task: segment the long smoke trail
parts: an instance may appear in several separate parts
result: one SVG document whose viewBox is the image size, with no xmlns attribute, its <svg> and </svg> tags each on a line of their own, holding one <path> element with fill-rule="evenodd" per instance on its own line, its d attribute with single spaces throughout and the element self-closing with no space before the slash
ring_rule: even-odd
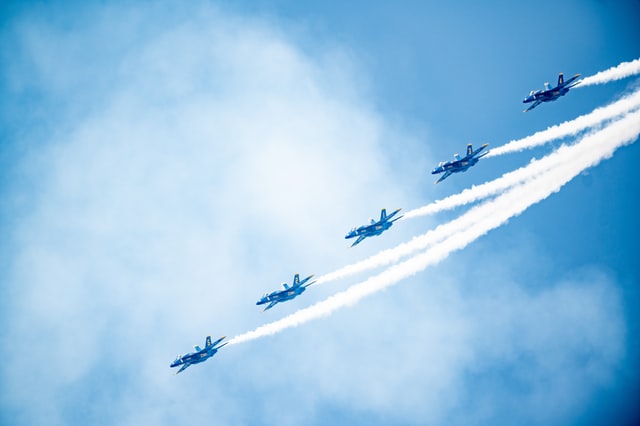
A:
<svg viewBox="0 0 640 426">
<path fill-rule="evenodd" d="M 484 158 L 521 150 L 546 143 L 556 139 L 576 134 L 587 129 L 640 108 L 640 89 L 631 94 L 605 107 L 598 108 L 588 114 L 552 127 L 528 137 L 510 142 L 489 152 Z M 404 216 L 405 219 L 428 215 L 468 204 L 497 194 L 526 179 L 554 166 L 553 159 L 546 160 L 546 158 L 540 161 L 533 162 L 528 166 L 506 174 L 495 180 L 479 185 L 475 185 L 459 193 L 434 202 L 425 206 L 408 211 Z"/>
<path fill-rule="evenodd" d="M 586 129 L 620 116 L 640 106 L 640 89 L 631 94 L 609 105 L 595 109 L 590 113 L 548 128 L 532 135 L 518 140 L 511 141 L 499 147 L 490 150 L 485 158 L 493 157 L 509 153 L 520 151 L 545 144 L 554 140 L 569 136 L 574 136 Z"/>
<path fill-rule="evenodd" d="M 540 160 L 534 160 L 524 167 L 505 174 L 501 177 L 481 185 L 466 189 L 462 192 L 414 210 L 408 211 L 404 218 L 417 217 L 462 205 L 497 194 L 514 186 L 545 173 L 559 165 L 573 161 L 585 148 L 585 144 L 577 144 L 570 146 L 563 146 Z M 469 226 L 473 226 L 478 216 L 477 211 L 473 210 L 446 224 L 440 225 L 432 230 L 407 242 L 390 249 L 385 250 L 364 260 L 348 265 L 333 272 L 318 277 L 316 286 L 379 267 L 389 265 L 398 261 L 402 258 L 429 247 L 443 240 Z"/>
<path fill-rule="evenodd" d="M 629 62 L 624 62 L 615 67 L 609 69 L 598 73 L 592 76 L 587 77 L 582 80 L 580 85 L 575 87 L 584 87 L 592 85 L 608 83 L 609 82 L 618 80 L 635 75 L 640 74 L 640 58 Z"/>
<path fill-rule="evenodd" d="M 309 307 L 298 311 L 280 320 L 261 326 L 254 330 L 232 338 L 229 343 L 236 344 L 277 333 L 284 330 L 330 314 L 336 310 L 356 303 L 364 297 L 384 289 L 437 263 L 453 252 L 462 249 L 481 236 L 505 223 L 511 218 L 517 216 L 532 205 L 541 201 L 559 190 L 569 181 L 586 169 L 613 155 L 616 149 L 637 139 L 640 134 L 640 112 L 629 113 L 623 118 L 592 134 L 585 136 L 576 146 L 584 148 L 575 154 L 573 161 L 560 165 L 555 168 L 534 178 L 515 186 L 495 199 L 475 208 L 470 211 L 476 220 L 473 224 L 450 236 L 431 248 L 366 280 Z"/>
</svg>

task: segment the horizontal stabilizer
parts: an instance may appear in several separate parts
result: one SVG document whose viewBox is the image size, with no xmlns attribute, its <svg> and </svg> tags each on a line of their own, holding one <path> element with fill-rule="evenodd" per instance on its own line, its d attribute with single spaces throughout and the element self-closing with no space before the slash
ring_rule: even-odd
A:
<svg viewBox="0 0 640 426">
<path fill-rule="evenodd" d="M 401 215 L 391 220 L 391 222 L 395 222 L 400 219 L 404 217 L 404 215 Z"/>
<path fill-rule="evenodd" d="M 225 336 L 223 336 L 221 337 L 214 342 L 213 342 L 212 346 L 215 346 L 227 337 Z M 221 345 L 220 347 L 221 347 L 225 345 Z M 226 342 L 225 344 L 227 344 Z"/>
<path fill-rule="evenodd" d="M 398 208 L 389 215 L 387 216 L 387 220 L 391 219 L 392 218 L 399 213 L 402 209 L 400 208 Z M 392 222 L 394 222 L 403 216 L 399 216 L 392 220 L 390 221 Z"/>
</svg>

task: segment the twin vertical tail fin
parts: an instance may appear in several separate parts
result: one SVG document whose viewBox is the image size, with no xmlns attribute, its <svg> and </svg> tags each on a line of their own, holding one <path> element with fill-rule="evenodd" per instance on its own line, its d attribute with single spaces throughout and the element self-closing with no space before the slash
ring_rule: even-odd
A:
<svg viewBox="0 0 640 426">
<path fill-rule="evenodd" d="M 384 221 L 386 218 L 387 217 L 386 208 L 383 208 L 381 211 L 380 221 Z"/>
<path fill-rule="evenodd" d="M 207 336 L 206 338 L 206 342 L 205 347 L 209 348 L 210 346 L 211 348 L 212 344 L 211 336 Z"/>
<path fill-rule="evenodd" d="M 467 147 L 467 156 L 469 156 L 473 154 L 473 151 L 472 144 L 468 144 Z"/>
<path fill-rule="evenodd" d="M 562 87 L 560 86 L 564 85 L 564 80 L 563 73 L 559 73 L 558 80 L 558 87 Z"/>
</svg>

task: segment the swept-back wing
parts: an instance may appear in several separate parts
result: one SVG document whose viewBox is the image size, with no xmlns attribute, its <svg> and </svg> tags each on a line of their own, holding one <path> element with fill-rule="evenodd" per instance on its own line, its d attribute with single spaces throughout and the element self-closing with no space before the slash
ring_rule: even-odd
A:
<svg viewBox="0 0 640 426">
<path fill-rule="evenodd" d="M 263 309 L 263 312 L 269 309 L 270 309 L 278 303 L 278 301 L 272 301 L 268 306 Z"/>
<path fill-rule="evenodd" d="M 366 238 L 366 235 L 360 235 L 357 239 L 351 246 L 352 247 L 358 244 Z"/>
<path fill-rule="evenodd" d="M 450 171 L 446 171 L 438 180 L 433 183 L 436 184 L 437 184 L 441 182 L 450 176 L 453 173 Z"/>
<path fill-rule="evenodd" d="M 527 112 L 533 109 L 537 106 L 543 101 L 540 100 L 536 100 L 530 107 L 524 110 L 524 112 Z"/>
</svg>

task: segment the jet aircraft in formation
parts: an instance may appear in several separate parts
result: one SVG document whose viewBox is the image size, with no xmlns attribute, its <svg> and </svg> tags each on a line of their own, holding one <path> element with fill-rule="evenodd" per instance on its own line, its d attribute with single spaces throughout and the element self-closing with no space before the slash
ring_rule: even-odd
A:
<svg viewBox="0 0 640 426">
<path fill-rule="evenodd" d="M 282 283 L 283 289 L 274 291 L 270 293 L 265 293 L 263 297 L 255 303 L 258 305 L 269 304 L 264 308 L 263 312 L 275 306 L 277 303 L 287 301 L 295 298 L 304 292 L 306 288 L 315 283 L 315 281 L 308 283 L 306 282 L 314 276 L 312 274 L 301 281 L 298 274 L 295 274 L 292 286 L 290 286 L 286 283 Z"/>
<path fill-rule="evenodd" d="M 489 144 L 484 144 L 474 152 L 471 144 L 467 144 L 467 155 L 462 158 L 457 154 L 454 155 L 454 160 L 440 163 L 431 173 L 436 174 L 445 173 L 434 183 L 439 183 L 454 173 L 465 172 L 489 152 L 484 150 Z M 395 217 L 401 209 L 400 208 L 387 215 L 385 208 L 381 210 L 380 220 L 376 221 L 371 218 L 369 224 L 352 229 L 345 237 L 345 239 L 357 238 L 351 247 L 355 246 L 368 237 L 380 235 L 391 227 L 395 222 L 404 216 Z M 294 299 L 305 291 L 308 287 L 316 282 L 308 282 L 313 276 L 312 274 L 300 281 L 299 274 L 295 274 L 292 286 L 282 283 L 283 289 L 267 293 L 258 301 L 256 305 L 268 304 L 263 311 L 270 309 L 278 303 Z M 525 112 L 529 111 L 543 102 L 554 101 L 563 96 L 573 87 L 579 83 L 580 74 L 575 75 L 565 82 L 561 72 L 558 78 L 558 86 L 549 89 L 549 84 L 545 82 L 545 89 L 531 92 L 523 101 L 523 103 L 534 103 Z M 213 343 L 210 336 L 206 336 L 205 349 L 195 345 L 195 352 L 185 354 L 176 358 L 170 366 L 172 368 L 182 366 L 176 373 L 180 373 L 191 365 L 203 362 L 215 355 L 217 351 L 229 342 L 219 345 L 226 336 L 220 338 Z"/>
<path fill-rule="evenodd" d="M 370 219 L 370 224 L 361 226 L 357 228 L 352 228 L 350 232 L 344 237 L 347 239 L 358 237 L 356 241 L 350 246 L 352 247 L 356 245 L 366 238 L 379 235 L 390 228 L 394 222 L 404 216 L 400 216 L 392 220 L 392 219 L 401 209 L 399 208 L 387 216 L 386 209 L 381 209 L 380 221 L 375 221 L 374 219 Z"/>
<path fill-rule="evenodd" d="M 475 165 L 479 160 L 481 158 L 488 153 L 488 151 L 482 152 L 489 144 L 484 144 L 474 152 L 471 144 L 467 144 L 467 155 L 462 159 L 458 154 L 454 154 L 454 160 L 446 162 L 439 163 L 437 167 L 432 170 L 431 174 L 436 174 L 445 173 L 435 183 L 439 183 L 454 173 L 465 172 L 471 167 Z"/>
<path fill-rule="evenodd" d="M 558 82 L 556 87 L 550 88 L 548 82 L 544 84 L 545 88 L 544 90 L 531 91 L 529 95 L 523 99 L 523 103 L 533 103 L 530 107 L 524 110 L 524 112 L 528 112 L 543 102 L 555 101 L 561 96 L 566 95 L 570 89 L 580 83 L 580 80 L 576 81 L 582 74 L 576 74 L 568 80 L 564 81 L 563 73 L 560 73 L 558 77 Z"/>
<path fill-rule="evenodd" d="M 191 365 L 200 363 L 205 361 L 217 353 L 219 349 L 227 344 L 227 342 L 219 346 L 216 346 L 227 336 L 224 336 L 212 343 L 211 336 L 206 336 L 205 348 L 200 348 L 198 345 L 194 346 L 195 351 L 181 356 L 177 356 L 176 358 L 170 366 L 172 368 L 182 365 L 182 367 L 175 373 L 177 374 L 183 371 Z"/>
</svg>

